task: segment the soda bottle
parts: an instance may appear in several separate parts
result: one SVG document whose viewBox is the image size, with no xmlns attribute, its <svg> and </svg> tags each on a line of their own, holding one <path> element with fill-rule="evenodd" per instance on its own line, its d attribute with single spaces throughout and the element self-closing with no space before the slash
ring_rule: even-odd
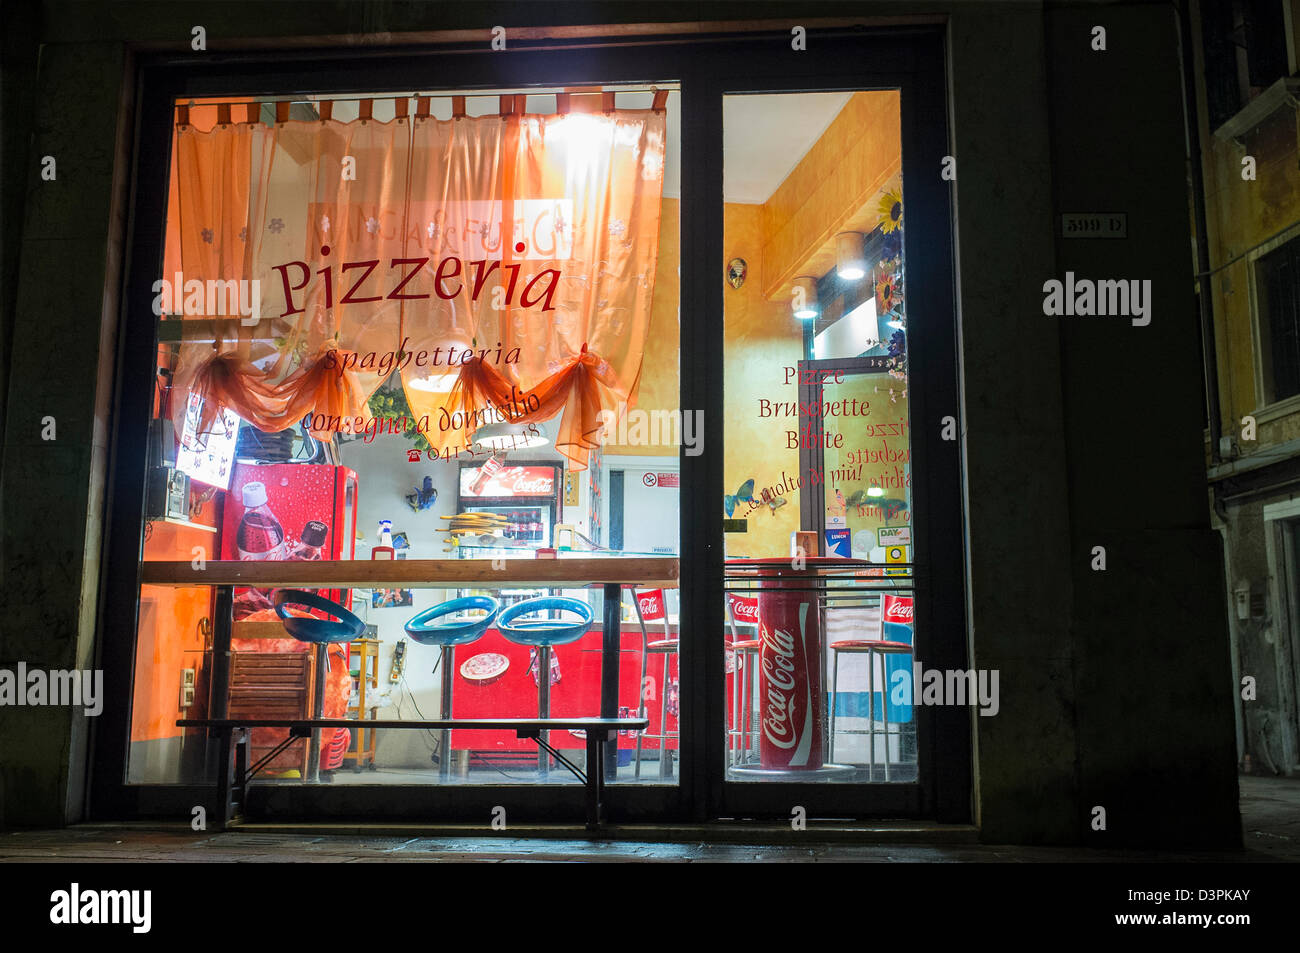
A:
<svg viewBox="0 0 1300 953">
<path fill-rule="evenodd" d="M 265 485 L 260 482 L 251 482 L 244 485 L 242 492 L 242 501 L 245 510 L 237 531 L 236 546 L 239 560 L 284 560 L 286 553 L 283 528 L 267 505 L 267 495 Z"/>
<path fill-rule="evenodd" d="M 325 543 L 328 535 L 328 526 L 321 521 L 311 520 L 305 524 L 299 542 L 289 554 L 288 560 L 322 560 L 321 549 Z"/>
</svg>

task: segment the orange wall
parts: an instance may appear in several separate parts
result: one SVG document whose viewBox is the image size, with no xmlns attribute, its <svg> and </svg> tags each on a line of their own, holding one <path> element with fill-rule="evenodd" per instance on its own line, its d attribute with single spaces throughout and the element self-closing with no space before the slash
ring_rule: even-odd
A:
<svg viewBox="0 0 1300 953">
<path fill-rule="evenodd" d="M 141 586 L 134 680 L 131 741 L 140 741 L 182 736 L 184 730 L 175 727 L 175 721 L 183 715 L 179 705 L 182 668 L 202 669 L 205 665 L 204 638 L 199 629 L 200 621 L 212 614 L 212 590 L 208 587 Z M 192 559 L 192 547 L 202 546 L 212 559 L 217 535 L 155 519 L 145 546 L 145 559 Z M 205 705 L 206 699 L 195 699 Z"/>
</svg>

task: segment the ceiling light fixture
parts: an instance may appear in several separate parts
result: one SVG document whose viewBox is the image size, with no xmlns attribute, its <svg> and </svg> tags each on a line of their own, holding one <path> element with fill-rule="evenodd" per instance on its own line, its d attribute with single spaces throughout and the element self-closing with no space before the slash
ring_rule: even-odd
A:
<svg viewBox="0 0 1300 953">
<path fill-rule="evenodd" d="M 867 273 L 864 236 L 859 232 L 841 232 L 836 237 L 836 260 L 837 274 L 842 280 L 855 281 L 862 279 Z"/>
<path fill-rule="evenodd" d="M 791 306 L 794 317 L 803 320 L 809 320 L 815 318 L 819 315 L 819 308 L 816 279 L 808 276 L 800 276 L 794 280 Z"/>
</svg>

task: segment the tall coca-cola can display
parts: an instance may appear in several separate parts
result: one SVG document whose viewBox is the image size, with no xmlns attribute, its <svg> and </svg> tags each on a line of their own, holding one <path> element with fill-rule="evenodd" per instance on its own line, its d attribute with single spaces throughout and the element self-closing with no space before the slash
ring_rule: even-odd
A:
<svg viewBox="0 0 1300 953">
<path fill-rule="evenodd" d="M 814 568 L 796 569 L 788 565 L 770 564 L 764 567 L 758 602 L 759 629 L 761 642 L 759 663 L 760 767 L 771 770 L 813 770 L 823 767 L 826 712 L 823 691 L 823 652 L 816 586 L 818 574 Z"/>
</svg>

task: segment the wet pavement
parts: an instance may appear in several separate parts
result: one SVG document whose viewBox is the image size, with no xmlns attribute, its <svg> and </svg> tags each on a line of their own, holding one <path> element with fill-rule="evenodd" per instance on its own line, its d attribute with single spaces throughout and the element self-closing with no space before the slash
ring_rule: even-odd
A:
<svg viewBox="0 0 1300 953">
<path fill-rule="evenodd" d="M 183 825 L 81 825 L 61 830 L 0 832 L 0 862 L 120 863 L 125 862 L 255 863 L 268 862 L 346 863 L 369 862 L 772 862 L 783 863 L 886 862 L 942 863 L 959 862 L 1069 862 L 1073 863 L 1160 862 L 1262 863 L 1300 861 L 1300 780 L 1245 777 L 1241 781 L 1244 849 L 1233 851 L 1127 851 L 981 845 L 970 828 L 942 829 L 913 823 L 819 830 L 816 821 L 796 834 L 787 826 L 721 824 L 671 828 L 619 827 L 600 837 L 586 837 L 570 828 L 530 828 L 484 835 L 481 826 L 461 831 L 444 826 L 433 836 L 419 826 L 304 826 L 296 830 L 280 824 L 273 830 L 250 826 L 219 833 L 195 832 Z"/>
</svg>

